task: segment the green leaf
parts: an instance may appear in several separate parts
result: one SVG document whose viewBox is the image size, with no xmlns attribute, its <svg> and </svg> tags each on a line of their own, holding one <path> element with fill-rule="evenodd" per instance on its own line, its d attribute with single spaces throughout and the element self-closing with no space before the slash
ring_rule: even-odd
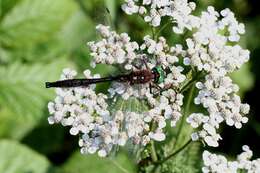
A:
<svg viewBox="0 0 260 173">
<path fill-rule="evenodd" d="M 63 173 L 132 173 L 136 172 L 132 162 L 126 155 L 122 153 L 118 153 L 118 155 L 114 158 L 101 158 L 96 155 L 83 155 L 78 152 L 75 152 L 71 157 L 64 165 L 63 168 Z"/>
<path fill-rule="evenodd" d="M 8 13 L 2 22 L 1 27 L 1 32 L 2 30 L 1 36 L 4 37 L 0 40 L 9 47 L 24 47 L 27 45 L 32 45 L 36 42 L 40 41 L 47 40 L 49 36 L 56 32 L 60 29 L 62 25 L 68 18 L 76 8 L 74 2 L 69 0 L 24 0 L 16 6 L 13 9 L 10 13 Z"/>
<path fill-rule="evenodd" d="M 11 52 L 9 52 L 4 49 L 0 47 L 0 63 L 6 64 L 5 63 L 9 61 L 10 61 L 11 58 L 10 53 Z"/>
<path fill-rule="evenodd" d="M 18 62 L 6 67 L 0 67 L 0 105 L 2 109 L 7 111 L 0 111 L 0 126 L 3 128 L 8 128 L 4 131 L 11 131 L 5 135 L 15 138 L 21 138 L 25 133 L 25 131 L 28 131 L 40 121 L 46 115 L 43 110 L 46 110 L 46 103 L 49 99 L 53 97 L 53 93 L 49 90 L 45 89 L 44 83 L 47 81 L 57 80 L 62 70 L 68 63 L 64 61 L 56 61 L 50 64 L 44 64 L 24 65 Z M 12 120 L 14 124 L 9 127 L 5 125 L 7 123 L 11 124 Z M 21 127 L 26 128 L 19 131 Z"/>
<path fill-rule="evenodd" d="M 197 143 L 191 143 L 190 146 L 179 153 L 174 157 L 169 160 L 164 164 L 163 164 L 161 172 L 164 173 L 193 173 L 200 172 L 201 166 L 201 158 L 200 145 Z"/>
<path fill-rule="evenodd" d="M 116 7 L 117 9 L 116 5 L 116 1 L 114 0 L 105 0 L 105 3 L 106 7 L 109 11 L 109 16 L 110 14 L 109 18 L 111 18 L 111 22 L 114 23 L 115 22 L 116 14 Z"/>
<path fill-rule="evenodd" d="M 62 43 L 58 40 L 55 38 L 51 38 L 48 40 L 40 43 L 36 43 L 33 45 L 29 45 L 23 48 L 11 49 L 4 49 L 9 56 L 6 56 L 8 57 L 2 60 L 8 64 L 9 64 L 13 61 L 17 60 L 22 61 L 28 62 L 30 63 L 49 62 L 57 58 L 68 58 L 70 52 L 66 50 Z"/>
<path fill-rule="evenodd" d="M 35 126 L 36 122 L 32 120 L 27 120 L 26 118 L 19 116 L 18 117 L 13 115 L 13 112 L 6 108 L 2 108 L 1 110 L 0 108 L 0 138 L 5 138 L 20 139 L 24 136 L 30 131 L 31 131 L 34 126 Z"/>
<path fill-rule="evenodd" d="M 64 44 L 67 51 L 68 50 L 73 51 L 73 50 L 81 48 L 85 50 L 86 52 L 87 48 L 86 43 L 90 41 L 95 38 L 95 26 L 91 18 L 87 16 L 80 11 L 75 12 L 63 27 L 61 31 L 58 35 L 58 40 L 59 38 L 60 42 Z"/>
<path fill-rule="evenodd" d="M 3 173 L 47 173 L 51 165 L 47 159 L 29 148 L 25 146 L 14 141 L 8 140 L 0 140 L 0 172 Z"/>
<path fill-rule="evenodd" d="M 2 18 L 16 5 L 20 0 L 0 0 L 0 22 Z"/>
<path fill-rule="evenodd" d="M 51 155 L 51 154 L 63 151 L 65 152 L 75 146 L 71 144 L 77 144 L 77 138 L 73 138 L 73 140 L 69 140 L 66 136 L 68 133 L 67 129 L 62 126 L 57 125 L 51 126 L 46 122 L 46 123 L 36 127 L 22 139 L 22 143 L 37 151 L 46 155 Z M 66 148 L 67 150 L 63 149 Z"/>
</svg>

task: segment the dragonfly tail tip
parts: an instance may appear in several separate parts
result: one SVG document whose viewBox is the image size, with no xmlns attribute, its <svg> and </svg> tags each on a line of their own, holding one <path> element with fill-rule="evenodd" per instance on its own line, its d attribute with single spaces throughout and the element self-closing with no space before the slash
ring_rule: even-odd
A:
<svg viewBox="0 0 260 173">
<path fill-rule="evenodd" d="M 52 86 L 51 87 L 51 82 L 46 82 L 45 85 L 46 88 L 51 88 Z"/>
</svg>

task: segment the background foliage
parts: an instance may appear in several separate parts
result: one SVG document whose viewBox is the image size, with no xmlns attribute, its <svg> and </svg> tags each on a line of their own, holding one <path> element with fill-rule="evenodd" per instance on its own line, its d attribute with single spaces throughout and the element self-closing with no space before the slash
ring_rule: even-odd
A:
<svg viewBox="0 0 260 173">
<path fill-rule="evenodd" d="M 77 143 L 77 137 L 71 137 L 68 133 L 68 129 L 58 126 L 48 126 L 47 121 L 48 114 L 47 107 L 47 102 L 54 98 L 54 92 L 44 88 L 44 82 L 58 79 L 62 69 L 66 67 L 75 68 L 80 72 L 89 67 L 90 56 L 85 42 L 97 39 L 95 25 L 99 23 L 110 25 L 120 32 L 128 32 L 133 39 L 140 41 L 143 36 L 150 33 L 150 27 L 134 16 L 126 16 L 120 9 L 120 1 L 112 0 L 0 0 L 0 173 L 57 173 L 61 172 L 70 173 L 99 173 L 106 172 L 117 173 L 136 172 L 135 160 L 136 154 L 123 150 L 118 154 L 106 159 L 100 159 L 96 156 L 83 156 L 79 154 Z M 260 78 L 259 58 L 260 52 L 260 15 L 257 5 L 257 0 L 197 0 L 200 11 L 204 9 L 209 5 L 213 5 L 219 10 L 229 7 L 236 13 L 240 21 L 245 22 L 247 29 L 247 34 L 243 37 L 241 44 L 251 50 L 251 61 L 238 72 L 234 73 L 232 77 L 241 87 L 240 94 L 252 107 L 249 123 L 240 130 L 227 127 L 222 129 L 223 142 L 216 152 L 222 152 L 232 157 L 239 153 L 242 145 L 247 144 L 255 151 L 255 157 L 260 157 L 259 145 L 260 147 L 260 122 L 258 105 Z M 182 152 L 174 159 L 167 162 L 164 169 L 174 172 L 192 172 L 199 171 L 201 157 L 199 145 L 193 145 Z M 164 146 L 160 153 L 164 154 L 173 150 L 172 145 L 177 134 L 176 130 L 171 129 L 169 135 L 173 138 L 163 143 L 156 143 L 156 146 Z M 171 43 L 182 42 L 182 38 L 166 30 L 162 33 Z M 103 75 L 113 72 L 108 67 L 98 66 L 94 71 Z M 185 142 L 188 136 L 183 133 L 180 143 Z M 99 91 L 104 90 L 104 86 L 100 86 Z M 188 127 L 183 128 L 189 133 Z"/>
</svg>

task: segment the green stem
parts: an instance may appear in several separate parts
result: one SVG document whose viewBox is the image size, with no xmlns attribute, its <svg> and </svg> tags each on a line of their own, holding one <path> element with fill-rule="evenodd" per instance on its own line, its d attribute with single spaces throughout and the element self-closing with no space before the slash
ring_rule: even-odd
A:
<svg viewBox="0 0 260 173">
<path fill-rule="evenodd" d="M 168 22 L 162 26 L 158 31 L 155 36 L 157 38 L 162 31 L 170 24 L 172 23 L 170 22 Z"/>
<path fill-rule="evenodd" d="M 157 162 L 158 160 L 158 159 L 155 148 L 154 143 L 155 142 L 151 141 L 151 157 L 153 162 Z"/>
<path fill-rule="evenodd" d="M 191 80 L 186 84 L 186 85 L 181 88 L 180 93 L 182 93 L 186 91 L 189 86 L 193 84 L 196 80 L 195 78 Z"/>
<path fill-rule="evenodd" d="M 186 117 L 189 112 L 190 106 L 193 98 L 193 94 L 195 89 L 195 85 L 193 85 L 190 91 L 188 98 L 187 104 L 184 111 L 184 117 L 185 115 Z"/>
<path fill-rule="evenodd" d="M 192 141 L 191 139 L 188 141 L 181 147 L 173 153 L 168 156 L 159 162 L 158 163 L 158 164 L 162 164 L 171 158 L 176 155 L 187 147 Z"/>
<path fill-rule="evenodd" d="M 153 27 L 151 25 L 150 29 L 151 27 L 152 36 L 153 41 L 155 38 L 155 31 Z"/>
<path fill-rule="evenodd" d="M 107 20 L 107 21 L 109 25 L 112 29 L 116 30 L 115 22 L 114 21 L 111 13 L 109 8 L 107 6 L 106 8 L 107 18 L 106 16 Z"/>
<path fill-rule="evenodd" d="M 180 89 L 180 93 L 182 93 L 186 91 L 188 87 L 201 78 L 202 75 L 203 77 L 202 72 L 198 72 L 195 76 L 196 77 L 194 77 L 186 84 Z"/>
<path fill-rule="evenodd" d="M 193 92 L 194 92 L 195 87 L 194 84 L 190 90 L 188 97 L 188 100 L 185 108 L 184 111 L 183 115 L 181 119 L 181 123 L 179 128 L 177 134 L 175 145 L 176 146 L 177 146 L 179 137 L 180 137 L 181 131 L 182 130 L 185 119 L 189 111 L 193 96 Z"/>
<path fill-rule="evenodd" d="M 188 115 L 191 103 L 192 103 L 193 95 L 195 89 L 195 85 L 193 85 L 190 90 L 188 96 L 188 98 L 186 106 L 184 110 L 183 115 L 181 119 L 181 123 L 179 128 L 178 131 L 176 139 L 175 146 L 178 146 L 178 140 L 180 136 L 183 126 L 185 119 L 186 116 Z M 152 173 L 157 173 L 155 172 L 159 171 L 159 166 L 161 165 L 168 160 L 176 155 L 188 146 L 192 141 L 191 138 L 190 140 L 186 142 L 183 146 L 178 149 L 173 153 L 166 157 L 162 160 L 157 162 L 155 162 L 154 169 L 153 167 Z M 196 80 L 199 75 L 198 73 L 187 85 L 189 86 Z"/>
<path fill-rule="evenodd" d="M 159 170 L 159 166 L 166 162 L 168 160 L 176 155 L 186 148 L 192 141 L 191 139 L 188 141 L 181 147 L 173 153 L 169 155 L 162 160 L 155 163 L 153 170 L 150 172 L 154 173 L 157 173 Z"/>
</svg>

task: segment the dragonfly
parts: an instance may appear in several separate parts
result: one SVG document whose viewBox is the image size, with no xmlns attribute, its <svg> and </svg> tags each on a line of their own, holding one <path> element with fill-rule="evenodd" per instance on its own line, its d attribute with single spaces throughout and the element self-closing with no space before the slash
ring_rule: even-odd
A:
<svg viewBox="0 0 260 173">
<path fill-rule="evenodd" d="M 46 88 L 62 88 L 77 87 L 81 87 L 88 86 L 92 84 L 102 83 L 107 82 L 112 82 L 114 81 L 119 82 L 128 83 L 131 85 L 141 84 L 145 84 L 149 83 L 150 93 L 154 94 L 152 90 L 152 88 L 156 88 L 161 92 L 165 90 L 167 88 L 163 88 L 158 85 L 162 83 L 165 81 L 166 74 L 167 76 L 166 71 L 161 65 L 157 65 L 151 69 L 147 68 L 148 69 L 144 69 L 133 71 L 127 74 L 122 74 L 114 76 L 110 76 L 101 78 L 83 79 L 71 79 L 63 80 L 52 82 L 46 82 Z M 166 87 L 169 88 L 169 86 Z"/>
</svg>

